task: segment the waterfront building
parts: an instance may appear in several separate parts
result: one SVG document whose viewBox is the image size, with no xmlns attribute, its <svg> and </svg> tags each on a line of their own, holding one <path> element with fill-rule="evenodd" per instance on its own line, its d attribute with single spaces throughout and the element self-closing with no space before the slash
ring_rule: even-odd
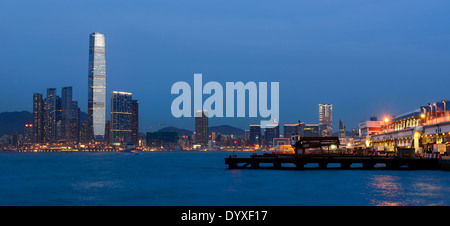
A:
<svg viewBox="0 0 450 226">
<path fill-rule="evenodd" d="M 266 125 L 266 127 L 264 130 L 265 141 L 265 145 L 268 146 L 273 145 L 273 142 L 274 138 L 279 138 L 280 134 L 279 133 L 279 125 L 277 124 L 268 124 L 270 125 Z"/>
<path fill-rule="evenodd" d="M 139 115 L 138 100 L 132 100 L 132 141 L 134 145 L 139 146 Z"/>
<path fill-rule="evenodd" d="M 89 48 L 88 89 L 88 133 L 89 140 L 104 141 L 106 118 L 106 69 L 105 46 L 105 35 L 101 33 L 91 33 L 90 36 Z"/>
<path fill-rule="evenodd" d="M 80 142 L 80 113 L 81 115 L 80 109 L 78 105 L 78 101 L 72 101 L 72 115 L 69 127 L 70 131 L 71 130 L 70 134 L 71 136 L 70 141 L 75 142 Z"/>
<path fill-rule="evenodd" d="M 90 139 L 89 140 L 88 123 L 87 121 L 83 121 L 81 122 L 80 123 L 80 133 L 79 137 L 80 135 L 79 141 L 80 139 L 80 143 L 85 144 L 89 143 Z"/>
<path fill-rule="evenodd" d="M 23 140 L 24 144 L 32 144 L 33 142 L 33 124 L 25 124 L 24 131 L 24 135 Z"/>
<path fill-rule="evenodd" d="M 431 152 L 443 154 L 450 152 L 450 128 L 449 101 L 443 100 L 426 105 L 402 114 L 390 117 L 384 117 L 382 121 L 379 121 L 380 126 L 379 131 L 375 131 L 371 134 L 366 133 L 361 136 L 366 135 L 365 147 L 370 147 L 378 151 L 385 152 L 395 152 L 400 148 L 413 148 L 418 155 L 422 154 L 426 152 Z"/>
<path fill-rule="evenodd" d="M 299 135 L 299 124 L 284 124 L 284 138 L 289 138 L 290 140 L 291 136 L 295 135 Z"/>
<path fill-rule="evenodd" d="M 111 137 L 110 142 L 115 145 L 125 144 L 132 141 L 132 94 L 127 92 L 122 92 L 114 91 L 111 95 L 111 114 L 110 121 L 111 133 Z"/>
<path fill-rule="evenodd" d="M 250 125 L 249 142 L 249 144 L 253 146 L 260 145 L 261 145 L 261 126 L 259 125 Z"/>
<path fill-rule="evenodd" d="M 323 136 L 331 136 L 332 134 L 332 105 L 330 104 L 319 104 L 319 119 L 320 135 Z"/>
<path fill-rule="evenodd" d="M 73 124 L 73 121 L 76 115 L 75 115 L 72 96 L 72 87 L 64 87 L 62 88 L 61 97 L 61 123 L 62 121 L 61 130 L 62 130 L 61 139 L 64 140 L 71 141 L 75 139 L 74 129 L 72 128 Z"/>
<path fill-rule="evenodd" d="M 32 131 L 33 129 L 32 138 L 32 143 L 43 143 L 45 134 L 44 133 L 44 127 L 45 117 L 44 106 L 44 102 L 42 94 L 38 93 L 34 93 L 33 96 L 33 122 Z"/>
<path fill-rule="evenodd" d="M 105 127 L 105 139 L 104 143 L 107 144 L 111 144 L 111 125 L 110 120 L 106 120 Z"/>
<path fill-rule="evenodd" d="M 12 138 L 11 143 L 13 147 L 17 148 L 19 145 L 20 144 L 19 139 L 19 135 L 17 131 L 16 131 L 12 134 Z"/>
<path fill-rule="evenodd" d="M 47 96 L 45 100 L 45 127 L 44 125 L 45 131 L 45 142 L 50 142 L 55 141 L 57 137 L 56 135 L 57 129 L 56 131 L 57 121 L 57 102 L 56 89 L 54 88 L 48 88 L 47 91 Z"/>
<path fill-rule="evenodd" d="M 300 126 L 300 130 L 299 135 L 302 137 L 319 137 L 320 135 L 320 131 L 319 124 L 309 124 L 301 123 Z"/>
<path fill-rule="evenodd" d="M 198 110 L 195 114 L 195 143 L 201 145 L 207 145 L 208 143 L 208 121 L 207 112 L 205 109 L 204 111 Z"/>
</svg>

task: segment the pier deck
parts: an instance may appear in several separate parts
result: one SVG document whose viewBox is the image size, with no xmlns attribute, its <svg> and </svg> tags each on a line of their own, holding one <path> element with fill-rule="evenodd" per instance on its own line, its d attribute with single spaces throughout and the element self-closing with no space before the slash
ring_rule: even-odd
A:
<svg viewBox="0 0 450 226">
<path fill-rule="evenodd" d="M 358 168 L 369 169 L 374 169 L 376 164 L 378 164 L 387 169 L 399 169 L 405 166 L 409 169 L 439 169 L 439 159 L 408 158 L 404 158 L 389 156 L 364 156 L 342 155 L 306 155 L 284 154 L 266 154 L 258 155 L 254 154 L 249 157 L 242 157 L 230 156 L 225 159 L 225 164 L 228 164 L 229 169 L 260 168 L 274 168 L 276 169 L 285 168 L 304 169 L 306 164 L 312 163 L 317 164 L 319 169 L 327 169 L 329 164 L 340 164 L 340 169 L 354 169 Z M 363 167 L 351 167 L 352 164 L 361 164 Z M 270 167 L 262 167 L 261 164 L 268 164 Z"/>
</svg>

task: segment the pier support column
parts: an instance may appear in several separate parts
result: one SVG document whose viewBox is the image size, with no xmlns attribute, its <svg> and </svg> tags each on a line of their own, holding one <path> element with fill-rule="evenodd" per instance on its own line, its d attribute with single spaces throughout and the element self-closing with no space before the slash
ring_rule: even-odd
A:
<svg viewBox="0 0 450 226">
<path fill-rule="evenodd" d="M 275 161 L 273 164 L 275 169 L 276 167 L 277 169 L 281 168 L 281 162 L 279 162 Z"/>
<path fill-rule="evenodd" d="M 368 162 L 367 163 L 363 163 L 363 168 L 366 169 L 374 169 L 374 163 Z"/>
<path fill-rule="evenodd" d="M 327 164 L 329 163 L 325 162 L 320 162 L 319 164 L 319 168 L 322 169 L 327 169 Z"/>
<path fill-rule="evenodd" d="M 341 168 L 344 169 L 350 169 L 351 163 L 346 162 L 342 162 L 344 163 L 341 163 Z"/>
<path fill-rule="evenodd" d="M 252 162 L 251 164 L 251 168 L 259 168 L 259 162 Z"/>
<path fill-rule="evenodd" d="M 294 165 L 296 165 L 296 169 L 304 169 L 304 165 L 306 165 L 302 162 L 298 162 Z"/>
</svg>

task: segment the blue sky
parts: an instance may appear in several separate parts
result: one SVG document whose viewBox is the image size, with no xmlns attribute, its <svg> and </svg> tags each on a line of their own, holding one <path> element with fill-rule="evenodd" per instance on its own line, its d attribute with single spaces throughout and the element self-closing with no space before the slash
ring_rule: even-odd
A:
<svg viewBox="0 0 450 226">
<path fill-rule="evenodd" d="M 333 126 L 336 131 L 340 117 L 349 129 L 357 127 L 358 122 L 369 119 L 371 115 L 400 114 L 414 109 L 429 102 L 450 98 L 448 86 L 450 79 L 450 1 L 383 0 L 379 1 L 326 1 L 322 0 L 300 1 L 212 1 L 170 1 L 92 1 L 26 1 L 17 0 L 0 2 L 0 77 L 0 111 L 32 111 L 32 93 L 37 92 L 44 93 L 48 87 L 58 88 L 58 94 L 63 86 L 73 86 L 74 99 L 78 100 L 82 111 L 87 111 L 88 45 L 90 32 L 106 33 L 107 81 L 108 98 L 112 91 L 127 91 L 140 101 L 140 120 L 141 132 L 147 132 L 151 124 L 173 125 L 193 130 L 194 118 L 173 118 L 170 110 L 171 102 L 177 96 L 169 94 L 172 84 L 183 80 L 193 85 L 193 73 L 202 73 L 204 82 L 217 81 L 225 86 L 225 82 L 280 82 L 280 123 L 294 123 L 298 120 L 318 124 L 318 103 L 333 103 Z M 228 124 L 246 129 L 249 124 L 259 123 L 260 118 L 210 118 L 210 125 Z"/>
</svg>

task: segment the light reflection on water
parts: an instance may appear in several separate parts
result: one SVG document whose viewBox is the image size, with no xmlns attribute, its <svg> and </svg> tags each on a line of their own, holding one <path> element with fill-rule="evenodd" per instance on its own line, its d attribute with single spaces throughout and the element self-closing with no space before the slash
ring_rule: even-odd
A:
<svg viewBox="0 0 450 226">
<path fill-rule="evenodd" d="M 370 205 L 381 206 L 413 206 L 436 205 L 446 205 L 443 196 L 446 196 L 447 192 L 443 186 L 441 185 L 442 181 L 435 177 L 431 179 L 426 175 L 421 175 L 421 173 L 431 174 L 434 171 L 416 171 L 416 175 L 413 171 L 402 172 L 407 176 L 403 177 L 400 172 L 394 172 L 399 175 L 378 174 L 370 176 L 367 186 L 367 190 L 370 191 L 369 200 Z M 437 171 L 438 174 L 443 172 Z"/>
<path fill-rule="evenodd" d="M 383 206 L 397 206 L 406 205 L 406 201 L 396 201 L 401 198 L 401 197 L 404 192 L 403 186 L 399 183 L 399 178 L 394 176 L 386 175 L 375 175 L 369 178 L 368 189 L 372 191 L 372 199 L 369 200 L 372 205 Z"/>
<path fill-rule="evenodd" d="M 450 172 L 434 170 L 365 170 L 357 169 L 351 170 L 306 168 L 305 170 L 287 170 L 259 169 L 229 170 L 224 160 L 230 153 L 186 153 L 177 153 L 144 153 L 136 155 L 124 155 L 120 153 L 73 153 L 69 154 L 53 153 L 0 153 L 0 205 L 189 205 L 228 205 L 235 206 L 244 205 L 251 206 L 266 205 L 307 206 L 317 205 L 332 206 L 340 205 L 373 206 L 409 206 L 432 205 L 450 205 Z M 32 169 L 27 171 L 19 169 Z"/>
</svg>

